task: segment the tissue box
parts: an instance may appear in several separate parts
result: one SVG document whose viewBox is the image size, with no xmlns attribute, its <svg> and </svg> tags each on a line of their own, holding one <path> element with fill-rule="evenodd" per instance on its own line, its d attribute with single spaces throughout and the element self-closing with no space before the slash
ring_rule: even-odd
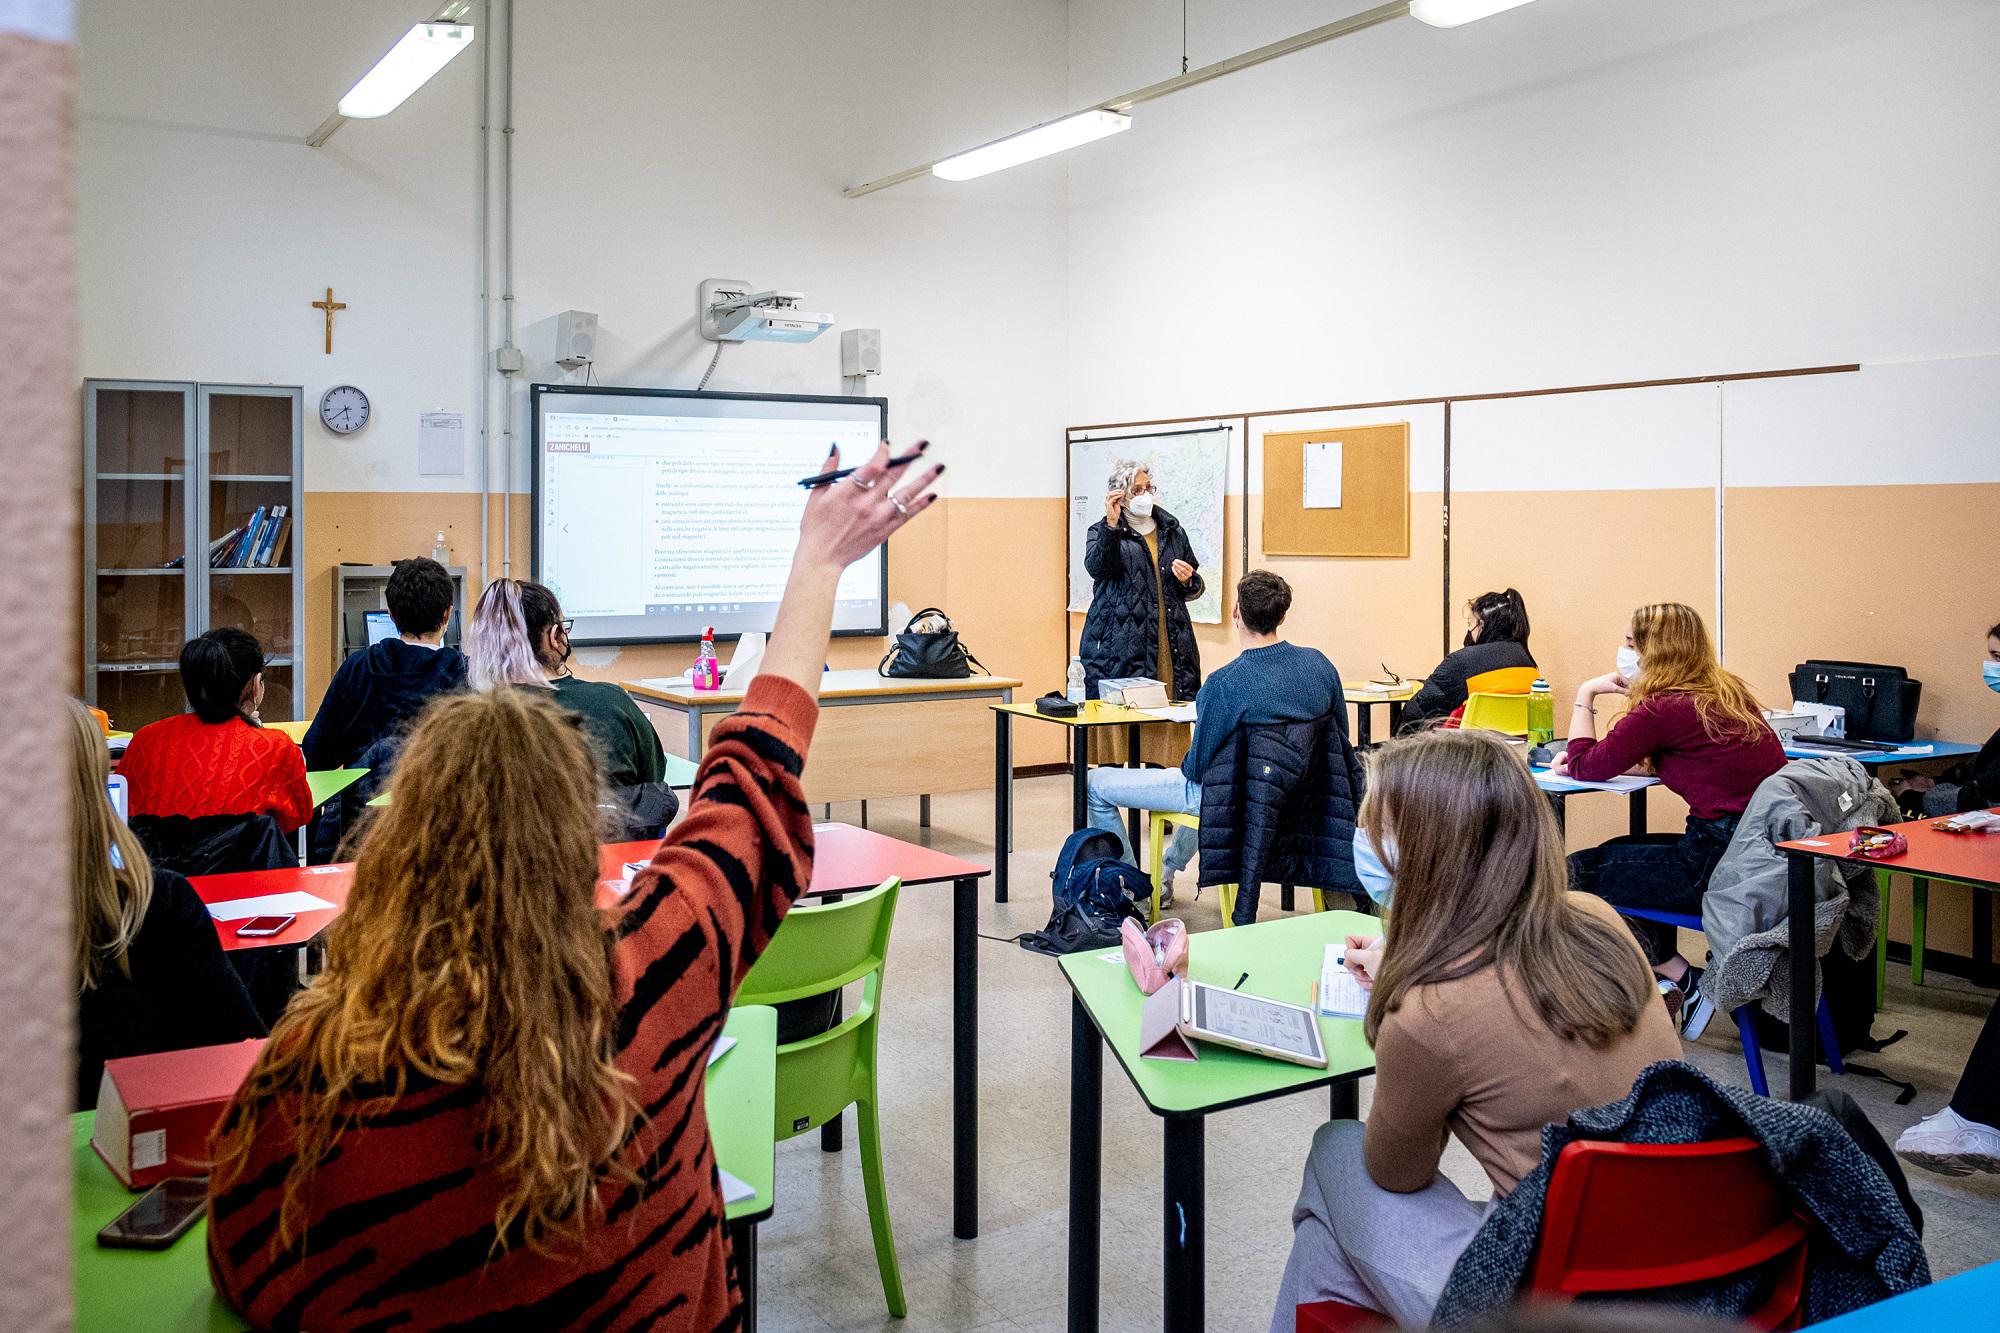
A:
<svg viewBox="0 0 2000 1333">
<path fill-rule="evenodd" d="M 1845 707 L 1793 700 L 1790 713 L 1807 715 L 1809 722 L 1794 734 L 1808 736 L 1845 737 Z"/>
<path fill-rule="evenodd" d="M 93 1148 L 123 1184 L 137 1192 L 170 1177 L 209 1174 L 208 1142 L 226 1107 L 265 1045 L 263 1039 L 106 1061 L 100 1085 L 92 1139 Z"/>
<path fill-rule="evenodd" d="M 1782 744 L 1791 745 L 1796 737 L 1821 735 L 1819 720 L 1807 712 L 1764 709 L 1763 716 Z"/>
<path fill-rule="evenodd" d="M 1099 698 L 1103 701 L 1134 708 L 1152 708 L 1165 707 L 1170 701 L 1169 692 L 1163 683 L 1151 678 L 1136 677 L 1132 678 L 1108 678 L 1100 680 L 1098 687 Z"/>
</svg>

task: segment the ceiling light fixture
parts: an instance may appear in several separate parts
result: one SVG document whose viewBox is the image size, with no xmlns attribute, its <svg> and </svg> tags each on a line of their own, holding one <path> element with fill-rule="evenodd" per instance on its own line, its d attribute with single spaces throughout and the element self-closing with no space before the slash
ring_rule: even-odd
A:
<svg viewBox="0 0 2000 1333">
<path fill-rule="evenodd" d="M 1127 130 L 1132 123 L 1129 114 L 1102 109 L 1094 109 L 1066 116 L 1002 138 L 935 163 L 929 170 L 938 178 L 955 181 L 968 180 L 1088 143 Z"/>
<path fill-rule="evenodd" d="M 969 179 L 1079 145 L 1129 127 L 1131 110 L 1136 106 L 1411 14 L 1436 27 L 1456 26 L 1524 4 L 1530 0 L 1395 0 L 1342 19 L 1172 77 L 982 146 L 842 190 L 845 197 L 857 198 L 926 176 L 955 180 Z"/>
<path fill-rule="evenodd" d="M 1410 0 L 1410 16 L 1434 27 L 1453 28 L 1529 3 L 1531 0 Z"/>
<path fill-rule="evenodd" d="M 337 103 L 338 113 L 349 118 L 376 118 L 390 113 L 473 42 L 474 30 L 470 24 L 424 23 L 413 26 Z"/>
</svg>

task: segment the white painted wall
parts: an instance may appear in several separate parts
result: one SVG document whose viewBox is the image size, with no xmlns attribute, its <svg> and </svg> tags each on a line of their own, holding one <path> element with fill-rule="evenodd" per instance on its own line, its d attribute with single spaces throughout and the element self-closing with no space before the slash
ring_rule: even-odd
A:
<svg viewBox="0 0 2000 1333">
<path fill-rule="evenodd" d="M 839 187 L 1043 116 L 1063 102 L 1066 30 L 1062 0 L 951 7 L 906 0 L 788 1 L 737 6 L 617 0 L 563 7 L 522 1 L 518 8 L 515 162 L 517 339 L 525 352 L 514 475 L 527 485 L 525 382 L 562 377 L 552 360 L 554 314 L 572 306 L 601 314 L 597 381 L 691 388 L 713 349 L 692 334 L 695 284 L 713 275 L 802 290 L 844 326 L 882 328 L 892 429 L 899 438 L 933 435 L 945 448 L 952 494 L 1058 496 L 1064 371 L 1065 173 L 1057 163 L 949 192 L 930 182 L 861 202 L 840 198 Z M 167 5 L 99 0 L 82 13 L 83 121 L 80 152 L 85 375 L 303 383 L 313 400 L 329 383 L 356 382 L 373 396 L 376 422 L 347 441 L 308 425 L 307 486 L 343 490 L 472 490 L 477 480 L 416 475 L 416 414 L 429 409 L 476 411 L 478 51 L 466 54 L 389 118 L 347 124 L 323 151 L 301 144 L 340 94 L 425 7 L 410 0 Z M 841 393 L 836 333 L 805 347 L 731 347 L 711 387 Z M 310 302 L 329 283 L 346 302 L 328 358 Z"/>
<path fill-rule="evenodd" d="M 1545 0 L 1452 32 L 1402 20 L 1136 110 L 1132 131 L 1069 156 L 1072 419 L 1097 421 L 1848 362 L 1919 361 L 2000 352 L 2000 252 L 1991 242 L 2000 189 L 2000 125 L 2000 7 L 1980 0 Z M 1181 7 L 1172 0 L 1075 0 L 1071 12 L 1071 102 L 1082 106 L 1178 69 Z M 1277 0 L 1252 6 L 1195 2 L 1190 54 L 1197 65 L 1361 8 L 1341 0 Z M 1945 480 L 1959 450 L 1906 453 L 1879 480 Z M 1974 410 L 1993 390 L 1943 373 L 1931 378 Z M 1791 386 L 1791 398 L 1843 393 L 1831 379 Z M 1959 400 L 1947 398 L 1930 416 L 1954 417 Z"/>
</svg>

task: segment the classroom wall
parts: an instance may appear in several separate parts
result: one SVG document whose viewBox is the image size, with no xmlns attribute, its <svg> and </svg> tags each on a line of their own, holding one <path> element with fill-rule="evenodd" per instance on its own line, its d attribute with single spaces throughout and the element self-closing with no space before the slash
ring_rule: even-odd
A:
<svg viewBox="0 0 2000 1333">
<path fill-rule="evenodd" d="M 572 307 L 600 314 L 595 382 L 692 388 L 715 349 L 692 332 L 696 283 L 717 275 L 803 291 L 844 326 L 882 329 L 886 373 L 867 388 L 890 398 L 893 435 L 934 438 L 948 464 L 942 504 L 891 551 L 891 599 L 913 607 L 943 603 L 993 670 L 1025 673 L 1061 658 L 1060 625 L 1022 594 L 1059 570 L 1059 514 L 1065 176 L 1055 163 L 951 190 L 928 182 L 860 202 L 840 198 L 839 187 L 927 158 L 939 142 L 977 142 L 1058 107 L 1064 95 L 1065 5 L 938 6 L 903 0 L 722 6 L 624 0 L 578 8 L 517 4 L 514 166 L 516 340 L 528 363 L 516 386 L 516 439 L 503 445 L 499 394 L 490 399 L 494 454 L 512 454 L 512 572 L 529 574 L 527 383 L 571 378 L 552 363 L 555 314 Z M 331 564 L 427 552 L 442 527 L 457 563 L 480 562 L 477 456 L 462 477 L 418 476 L 414 452 L 419 411 L 479 412 L 478 47 L 384 120 L 349 123 L 320 151 L 301 143 L 346 87 L 414 18 L 405 3 L 161 6 L 104 0 L 82 15 L 83 374 L 304 384 L 306 389 L 307 699 L 316 699 L 331 671 Z M 740 345 L 725 349 L 711 387 L 776 392 L 842 393 L 837 332 L 804 347 Z M 360 435 L 336 440 L 311 419 L 319 393 L 344 381 L 370 392 L 376 418 Z M 682 670 L 692 648 L 590 652 L 584 671 L 615 680 Z M 329 358 L 311 301 L 329 283 L 343 301 Z M 496 465 L 490 507 L 492 572 L 502 565 L 503 477 Z M 836 665 L 873 664 L 884 645 L 844 639 L 833 649 Z M 1059 737 L 1023 737 L 1022 762 L 1059 759 Z"/>
</svg>

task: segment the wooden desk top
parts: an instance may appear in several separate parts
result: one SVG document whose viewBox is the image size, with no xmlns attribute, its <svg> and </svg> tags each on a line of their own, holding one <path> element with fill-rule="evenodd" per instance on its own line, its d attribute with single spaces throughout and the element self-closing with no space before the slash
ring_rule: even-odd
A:
<svg viewBox="0 0 2000 1333">
<path fill-rule="evenodd" d="M 1101 700 L 1088 700 L 1080 705 L 1080 711 L 1077 717 L 1056 717 L 1039 712 L 1032 702 L 990 705 L 995 711 L 1069 727 L 1144 724 L 1186 725 L 1139 710 Z"/>
<path fill-rule="evenodd" d="M 1850 856 L 1851 833 L 1839 832 L 1780 843 L 1779 849 L 1870 866 L 1897 873 L 1946 880 L 2000 889 L 2000 835 L 1981 833 L 1952 834 L 1932 828 L 1935 819 L 1929 818 L 1889 826 L 1906 838 L 1909 848 L 1904 854 L 1883 861 Z"/>
<path fill-rule="evenodd" d="M 1022 688 L 1022 680 L 984 675 L 953 679 L 884 678 L 874 669 L 860 668 L 824 672 L 817 695 L 822 700 L 839 700 L 915 694 L 995 694 L 1001 691 Z M 697 691 L 685 683 L 656 678 L 620 682 L 626 691 L 639 699 L 685 707 L 737 706 L 743 700 L 745 689 L 726 686 L 717 691 Z"/>
<path fill-rule="evenodd" d="M 1422 688 L 1422 681 L 1407 681 L 1394 687 L 1366 681 L 1342 681 L 1343 693 L 1347 701 L 1353 703 L 1384 703 L 1403 702 L 1415 696 Z"/>
</svg>

